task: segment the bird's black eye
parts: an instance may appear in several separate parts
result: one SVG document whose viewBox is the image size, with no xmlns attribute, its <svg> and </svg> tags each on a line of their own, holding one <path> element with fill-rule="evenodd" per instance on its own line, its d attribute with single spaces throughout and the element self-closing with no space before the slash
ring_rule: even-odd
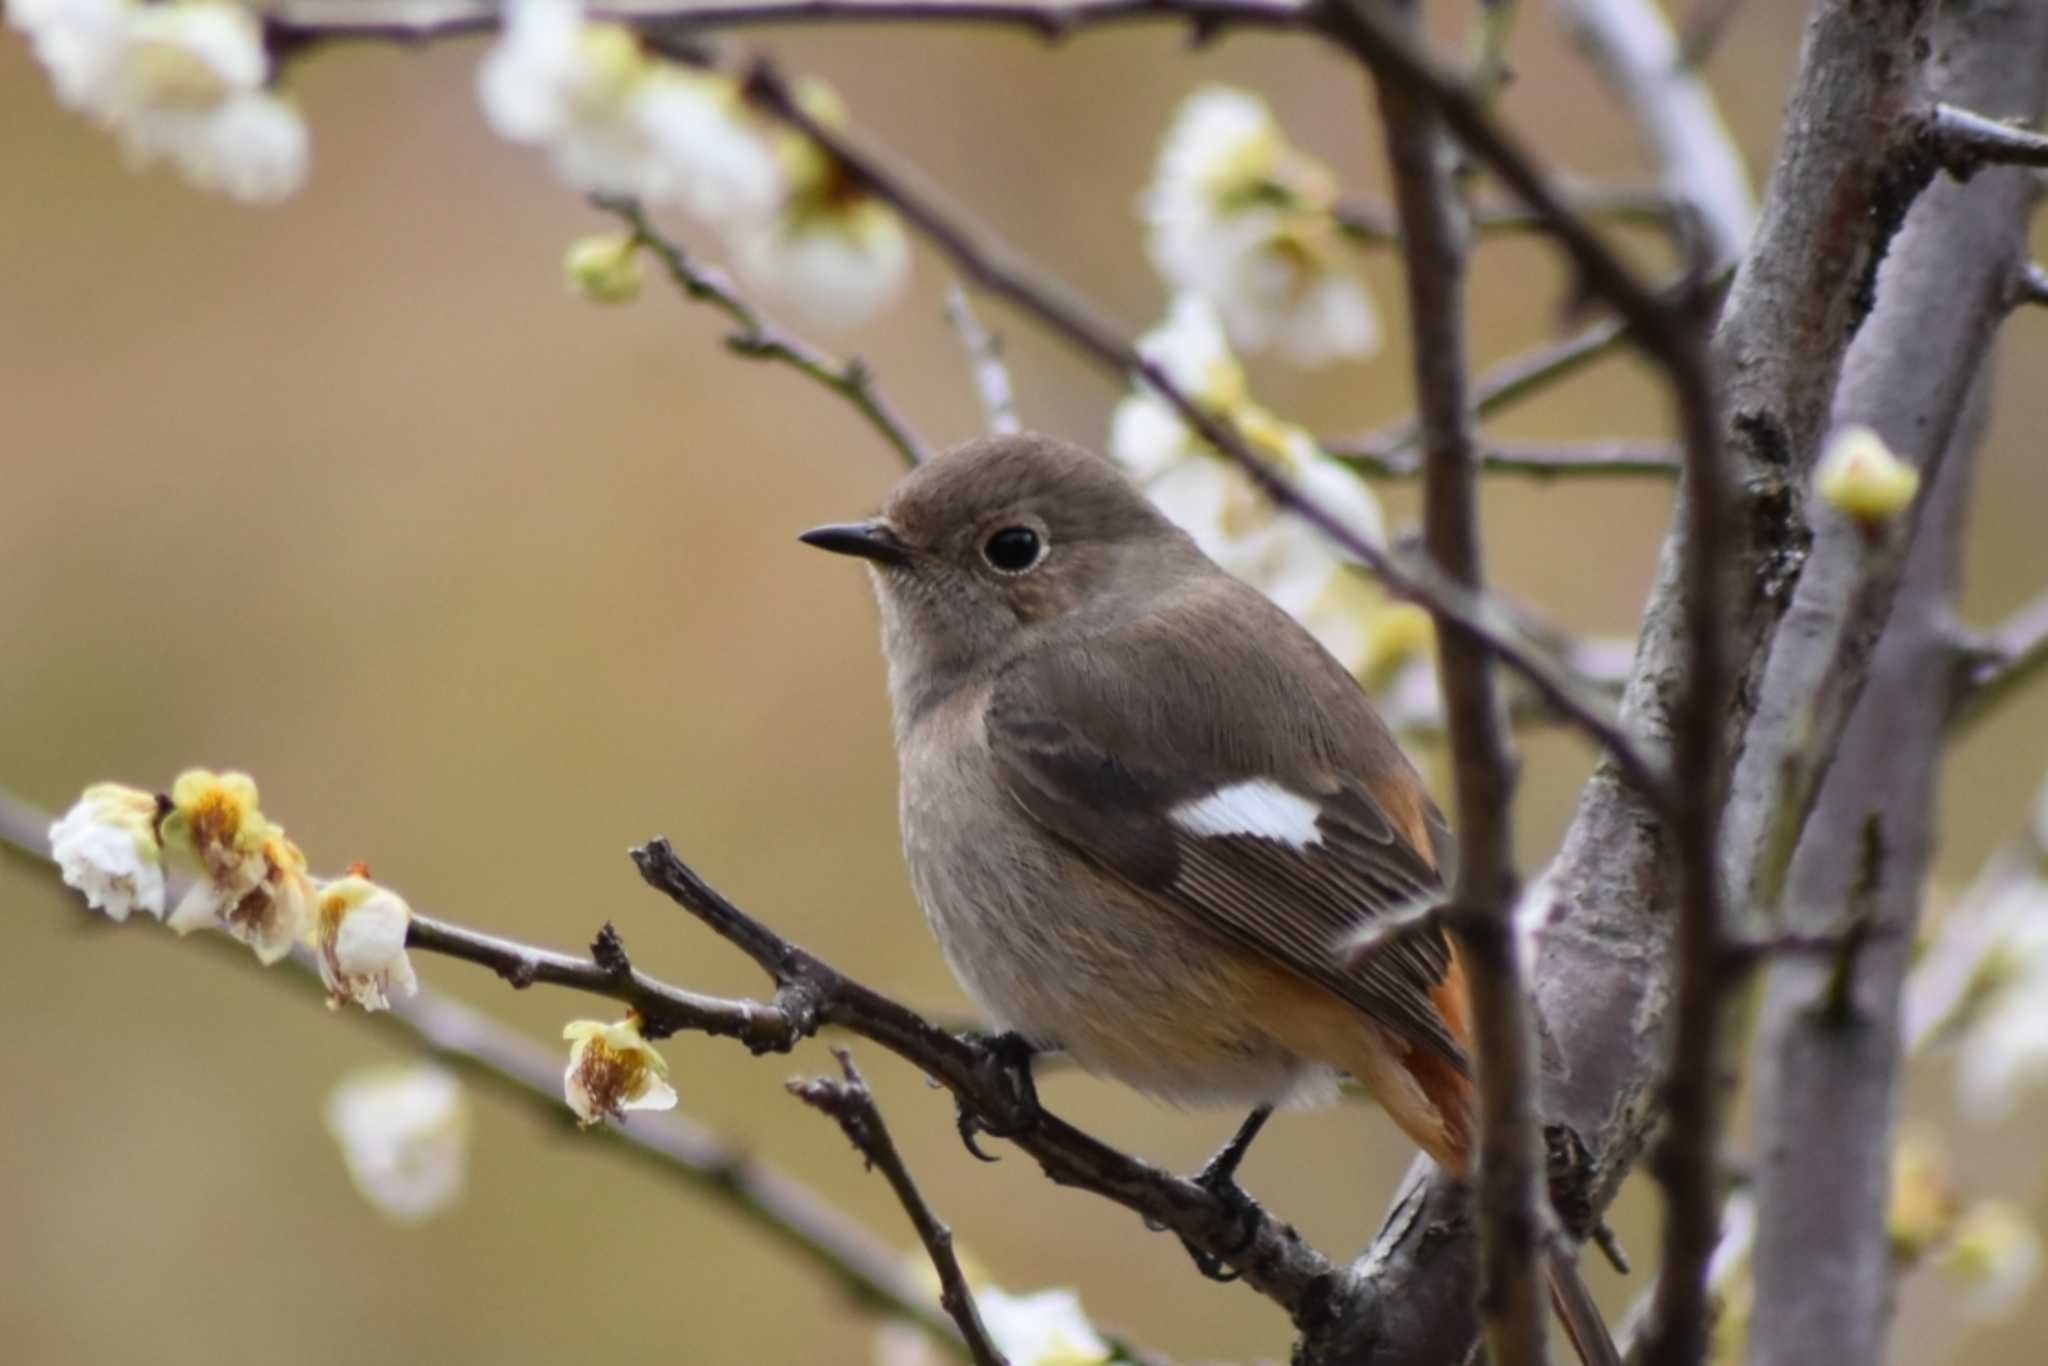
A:
<svg viewBox="0 0 2048 1366">
<path fill-rule="evenodd" d="M 989 537 L 983 548 L 983 554 L 988 563 L 999 572 L 1014 574 L 1025 572 L 1037 564 L 1043 554 L 1043 543 L 1039 534 L 1029 527 L 1011 526 L 999 530 Z"/>
</svg>

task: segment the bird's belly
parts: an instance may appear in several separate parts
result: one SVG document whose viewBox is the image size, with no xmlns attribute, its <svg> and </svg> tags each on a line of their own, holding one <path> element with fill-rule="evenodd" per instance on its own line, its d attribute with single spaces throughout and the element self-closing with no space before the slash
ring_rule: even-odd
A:
<svg viewBox="0 0 2048 1366">
<path fill-rule="evenodd" d="M 993 1025 L 1066 1052 L 1084 1067 L 1177 1103 L 1312 1103 L 1334 1094 L 1336 1071 L 1316 1059 L 1332 1055 L 1288 1029 L 1301 1018 L 1290 1006 L 1301 993 L 1325 994 L 1193 928 L 1168 910 L 1148 903 L 1043 839 L 1023 839 L 1006 822 L 1023 818 L 1009 809 L 975 814 L 954 806 L 941 825 L 928 825 L 905 803 L 905 841 L 915 892 L 953 973 Z"/>
</svg>

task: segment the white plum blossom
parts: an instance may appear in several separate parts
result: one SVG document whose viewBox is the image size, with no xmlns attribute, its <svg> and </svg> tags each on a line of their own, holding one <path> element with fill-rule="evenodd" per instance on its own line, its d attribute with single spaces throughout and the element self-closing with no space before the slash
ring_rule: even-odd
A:
<svg viewBox="0 0 2048 1366">
<path fill-rule="evenodd" d="M 992 1343 L 1011 1366 L 1102 1366 L 1115 1358 L 1111 1347 L 1088 1320 L 1076 1291 L 1062 1287 L 1015 1295 L 987 1282 L 977 1266 L 964 1256 L 962 1260 L 982 1322 Z M 940 1366 L 951 1358 L 938 1352 L 921 1331 L 907 1322 L 887 1322 L 877 1335 L 875 1366 Z M 938 1281 L 923 1250 L 917 1252 L 915 1272 L 935 1302 L 939 1295 Z"/>
<path fill-rule="evenodd" d="M 314 918 L 315 949 L 320 973 L 329 994 L 330 1008 L 350 1000 L 369 1011 L 388 1010 L 391 996 L 412 996 L 417 990 L 417 980 L 406 949 L 411 912 L 403 898 L 355 873 L 324 885 L 318 893 Z"/>
<path fill-rule="evenodd" d="M 865 200 L 851 207 L 820 212 L 788 214 L 748 230 L 738 238 L 739 263 L 748 276 L 787 297 L 809 320 L 828 328 L 850 327 L 872 316 L 896 298 L 908 273 L 909 251 L 905 233 L 895 214 L 875 201 Z"/>
<path fill-rule="evenodd" d="M 259 810 L 256 784 L 245 774 L 192 770 L 178 776 L 171 793 L 171 808 L 159 825 L 163 849 L 195 874 L 195 881 L 165 922 L 181 935 L 203 928 L 220 928 L 250 946 L 266 966 L 281 960 L 306 934 L 312 907 L 313 889 L 303 853 Z"/>
<path fill-rule="evenodd" d="M 479 97 L 491 125 L 508 140 L 545 147 L 558 174 L 576 189 L 676 205 L 715 221 L 767 212 L 779 194 L 779 171 L 766 139 L 744 111 L 734 82 L 716 73 L 694 71 L 650 56 L 630 30 L 615 24 L 586 22 L 579 0 L 513 0 L 506 6 L 503 33 L 478 70 Z"/>
<path fill-rule="evenodd" d="M 1162 144 L 1152 183 L 1142 200 L 1152 261 L 1171 289 L 1199 293 L 1216 305 L 1233 341 L 1248 350 L 1276 349 L 1289 360 L 1308 365 L 1370 354 L 1379 344 L 1378 323 L 1368 294 L 1343 265 L 1334 216 L 1335 187 L 1328 169 L 1289 144 L 1269 109 L 1257 96 L 1234 88 L 1210 85 L 1185 100 Z"/>
<path fill-rule="evenodd" d="M 782 171 L 783 195 L 772 214 L 731 224 L 729 234 L 735 258 L 748 277 L 785 297 L 811 321 L 831 329 L 852 326 L 875 314 L 899 294 L 907 278 L 910 256 L 907 237 L 897 213 L 856 185 L 828 153 L 796 129 L 778 131 L 774 145 Z M 836 93 L 818 81 L 806 80 L 795 89 L 795 100 L 809 117 L 826 126 L 843 125 L 847 114 Z"/>
<path fill-rule="evenodd" d="M 453 1074 L 431 1063 L 365 1068 L 344 1078 L 331 1093 L 325 1109 L 325 1123 L 340 1146 L 349 1175 L 359 1192 L 376 1208 L 399 1223 L 418 1223 L 444 1210 L 462 1193 L 469 1149 L 469 1116 L 463 1091 Z"/>
<path fill-rule="evenodd" d="M 104 911 L 112 920 L 123 921 L 138 908 L 161 919 L 165 912 L 165 883 L 161 852 L 155 828 L 159 805 L 152 794 L 116 783 L 92 785 L 49 830 L 50 849 L 65 883 L 83 893 L 90 908 Z"/>
<path fill-rule="evenodd" d="M 1413 649 L 1412 610 L 1389 602 L 1349 555 L 1311 523 L 1275 508 L 1244 471 L 1222 459 L 1155 389 L 1141 380 L 1112 415 L 1110 453 L 1162 512 L 1191 535 L 1219 566 L 1260 590 L 1304 625 L 1347 668 L 1361 675 L 1378 675 L 1391 661 L 1387 648 Z M 1244 370 L 1233 355 L 1214 307 L 1198 294 L 1176 296 L 1165 323 L 1141 339 L 1138 350 L 1195 403 L 1232 421 L 1246 440 L 1306 497 L 1356 536 L 1370 543 L 1384 542 L 1383 522 L 1377 499 L 1356 475 L 1323 455 L 1309 432 L 1275 417 L 1250 399 Z M 1380 629 L 1386 612 L 1404 611 L 1399 633 Z"/>
<path fill-rule="evenodd" d="M 565 1099 L 583 1128 L 609 1118 L 619 1121 L 627 1110 L 664 1110 L 674 1108 L 678 1097 L 669 1082 L 668 1064 L 644 1037 L 638 1015 L 630 1011 L 625 1020 L 611 1024 L 590 1020 L 573 1021 L 564 1028 L 563 1037 L 573 1042 L 564 1078 Z"/>
<path fill-rule="evenodd" d="M 303 184 L 308 160 L 308 132 L 294 107 L 266 89 L 272 71 L 259 26 L 248 8 L 221 0 L 172 0 L 148 5 L 128 0 L 16 0 L 8 5 L 8 22 L 27 35 L 62 101 L 111 129 L 138 165 L 161 159 L 174 163 L 194 184 L 255 203 L 275 202 Z"/>
</svg>

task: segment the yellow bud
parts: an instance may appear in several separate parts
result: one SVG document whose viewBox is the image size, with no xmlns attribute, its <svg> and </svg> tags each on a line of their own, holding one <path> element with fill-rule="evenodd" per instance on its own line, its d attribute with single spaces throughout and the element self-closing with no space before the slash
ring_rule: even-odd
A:
<svg viewBox="0 0 2048 1366">
<path fill-rule="evenodd" d="M 638 257 L 639 239 L 631 234 L 591 234 L 573 242 L 564 255 L 564 272 L 570 287 L 585 298 L 598 303 L 612 304 L 630 302 L 638 295 L 642 283 Z"/>
<path fill-rule="evenodd" d="M 1814 486 L 1824 500 L 1853 521 L 1867 537 L 1878 537 L 1915 498 L 1921 481 L 1918 472 L 1895 455 L 1876 432 L 1860 425 L 1839 430 L 1831 439 L 1814 473 Z"/>
</svg>

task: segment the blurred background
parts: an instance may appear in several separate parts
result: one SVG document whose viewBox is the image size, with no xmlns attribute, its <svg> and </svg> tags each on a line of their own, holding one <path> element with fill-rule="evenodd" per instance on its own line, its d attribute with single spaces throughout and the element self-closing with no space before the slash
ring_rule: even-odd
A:
<svg viewBox="0 0 2048 1366">
<path fill-rule="evenodd" d="M 113 143 L 59 108 L 16 34 L 0 36 L 0 413 L 0 785 L 53 808 L 105 777 L 159 789 L 188 764 L 247 768 L 320 870 L 361 858 L 423 910 L 551 945 L 577 946 L 610 917 L 644 967 L 703 990 L 758 992 L 754 969 L 639 883 L 622 851 L 656 832 L 755 914 L 854 974 L 934 1010 L 962 1005 L 911 903 L 896 845 L 893 767 L 871 605 L 861 574 L 795 546 L 797 529 L 868 509 L 899 471 L 894 455 L 843 404 L 788 372 L 728 358 L 716 319 L 653 282 L 634 307 L 600 310 L 564 291 L 558 261 L 572 237 L 614 226 L 482 124 L 472 89 L 481 43 L 325 51 L 291 75 L 315 136 L 312 183 L 282 209 L 254 211 L 189 190 L 166 171 L 129 175 Z M 351 1067 L 400 1055 L 306 991 L 148 927 L 88 926 L 44 870 L 1 858 L 0 1340 L 17 1362 L 494 1361 L 864 1362 L 874 1325 L 750 1227 L 526 1107 L 479 1096 L 469 1197 L 425 1228 L 394 1230 L 354 1194 L 319 1115 L 328 1088 Z M 835 83 L 863 127 L 1136 332 L 1163 307 L 1134 206 L 1176 102 L 1209 79 L 1253 87 L 1356 194 L 1384 195 L 1369 93 L 1350 68 L 1311 42 L 1240 36 L 1193 55 L 1168 29 L 1098 34 L 1056 50 L 1015 35 L 903 29 L 749 33 L 741 42 Z M 976 1164 L 954 1138 L 951 1103 L 877 1048 L 856 1048 L 930 1197 L 974 1255 L 1006 1286 L 1077 1285 L 1097 1323 L 1180 1359 L 1284 1358 L 1287 1323 L 1251 1291 L 1196 1280 L 1179 1245 L 1098 1199 L 1050 1187 L 1025 1158 Z M 1492 570 L 1517 595 L 1583 632 L 1631 630 L 1669 503 L 1655 482 L 1496 482 L 1486 492 Z M 2048 469 L 2037 444 L 2048 415 L 2048 313 L 2007 324 L 1996 415 L 1975 498 L 1966 613 L 1990 622 L 2048 582 Z M 821 1045 L 758 1061 L 729 1044 L 684 1036 L 666 1046 L 685 1111 L 815 1184 L 907 1250 L 902 1214 L 833 1127 L 784 1095 L 783 1079 L 831 1065 Z M 1343 1255 L 1365 1241 L 1411 1151 L 1375 1111 L 1358 1103 L 1277 1122 L 1249 1158 L 1247 1185 L 1322 1248 Z M 1556 165 L 1595 182 L 1650 183 L 1629 124 L 1539 9 L 1524 19 L 1504 115 Z M 2021 821 L 2048 754 L 2048 690 L 2036 690 L 1974 733 L 1949 768 L 1939 875 L 1958 883 Z M 862 355 L 923 432 L 944 444 L 975 434 L 981 419 L 957 343 L 940 318 L 943 264 L 921 255 L 910 294 L 876 325 L 823 342 Z M 1269 407 L 1320 432 L 1347 433 L 1402 415 L 1409 400 L 1398 270 L 1383 252 L 1368 267 L 1390 344 L 1373 362 L 1312 373 L 1259 363 L 1253 383 Z M 1753 169 L 1767 168 L 1799 30 L 1796 5 L 1746 6 L 1710 71 Z M 1659 436 L 1664 407 L 1643 369 L 1616 359 L 1492 427 L 1520 441 Z M 1118 388 L 992 304 L 1028 423 L 1100 447 Z M 1480 359 L 1516 354 L 1555 332 L 1562 279 L 1541 242 L 1486 244 L 1474 277 Z M 1061 1113 L 1162 1163 L 1191 1168 L 1238 1116 L 1170 1110 L 1066 1072 L 1044 1086 Z M 1936 1284 L 1908 1288 L 1898 1359 L 2019 1360 L 2048 1330 L 2048 1294 L 2007 1323 L 1966 1329 Z M 1590 757 L 1575 739 L 1528 734 L 1518 837 L 1529 868 L 1547 858 Z M 1949 1129 L 1970 1192 L 2012 1195 L 2040 1216 L 2038 1110 L 1994 1131 Z M 424 959 L 422 977 L 547 1041 L 591 1003 Z M 1655 1203 L 1635 1189 L 1616 1216 L 1624 1241 L 1649 1260 Z M 1948 1088 L 1938 1072 L 1915 1080 L 1915 1117 L 1948 1129 Z M 1617 1311 L 1642 1288 L 1593 1265 L 1597 1291 Z M 1389 486 L 1391 521 L 1413 520 L 1413 490 Z"/>
</svg>

